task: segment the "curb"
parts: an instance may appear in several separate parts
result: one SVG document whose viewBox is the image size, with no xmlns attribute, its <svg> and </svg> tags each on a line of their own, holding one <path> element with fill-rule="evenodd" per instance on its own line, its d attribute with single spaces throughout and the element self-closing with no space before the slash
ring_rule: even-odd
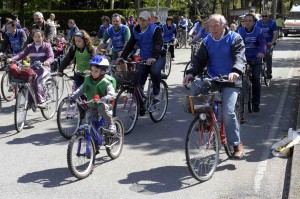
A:
<svg viewBox="0 0 300 199">
<path fill-rule="evenodd" d="M 291 171 L 291 177 L 290 182 L 289 199 L 299 199 L 300 197 L 300 171 L 299 173 L 300 165 L 300 144 L 298 144 L 294 146 L 293 153 Z M 300 132 L 300 98 L 298 94 L 298 99 L 299 103 L 297 109 L 298 107 L 297 118 L 296 131 L 299 132 Z M 299 84 L 299 89 L 300 87 L 300 82 Z"/>
</svg>

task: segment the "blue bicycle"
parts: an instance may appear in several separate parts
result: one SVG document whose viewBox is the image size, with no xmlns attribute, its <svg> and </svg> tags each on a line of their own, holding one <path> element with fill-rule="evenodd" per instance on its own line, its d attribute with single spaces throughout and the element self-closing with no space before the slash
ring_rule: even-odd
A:
<svg viewBox="0 0 300 199">
<path fill-rule="evenodd" d="M 99 119 L 94 116 L 93 111 L 89 108 L 88 104 L 93 102 L 93 100 L 86 102 L 78 100 L 74 102 L 83 109 L 85 113 L 85 121 L 79 126 L 77 131 L 72 137 L 68 144 L 67 157 L 68 168 L 75 177 L 82 179 L 88 177 L 92 172 L 95 160 L 95 156 L 100 153 L 100 147 L 104 146 L 109 157 L 115 159 L 119 157 L 122 151 L 123 146 L 124 142 L 124 129 L 122 123 L 118 118 L 114 118 L 114 123 L 116 126 L 116 133 L 110 135 L 104 125 L 105 123 L 103 116 Z"/>
</svg>

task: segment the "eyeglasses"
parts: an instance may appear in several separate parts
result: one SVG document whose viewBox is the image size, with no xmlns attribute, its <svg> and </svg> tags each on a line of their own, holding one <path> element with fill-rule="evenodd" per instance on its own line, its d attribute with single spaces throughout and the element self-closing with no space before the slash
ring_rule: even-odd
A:
<svg viewBox="0 0 300 199">
<path fill-rule="evenodd" d="M 262 17 L 268 17 L 268 15 L 262 15 Z"/>
</svg>

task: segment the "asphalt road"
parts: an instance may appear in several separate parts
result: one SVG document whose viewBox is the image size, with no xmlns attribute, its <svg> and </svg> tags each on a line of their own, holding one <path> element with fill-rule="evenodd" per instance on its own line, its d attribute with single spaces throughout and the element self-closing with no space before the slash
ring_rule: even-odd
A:
<svg viewBox="0 0 300 199">
<path fill-rule="evenodd" d="M 261 111 L 258 113 L 246 114 L 247 122 L 241 126 L 241 136 L 245 149 L 245 156 L 241 161 L 228 159 L 225 153 L 221 150 L 221 161 L 213 178 L 204 183 L 198 183 L 190 174 L 187 168 L 184 150 L 186 132 L 193 117 L 183 111 L 181 97 L 189 92 L 181 85 L 182 79 L 182 72 L 190 57 L 190 49 L 180 49 L 175 51 L 176 56 L 172 66 L 171 74 L 167 82 L 169 86 L 169 105 L 167 113 L 163 121 L 159 123 L 153 123 L 148 116 L 139 119 L 134 131 L 129 135 L 125 137 L 125 143 L 122 154 L 118 159 L 111 161 L 104 150 L 97 156 L 93 173 L 87 179 L 79 180 L 72 176 L 67 167 L 67 141 L 58 132 L 56 118 L 46 121 L 38 110 L 35 114 L 30 110 L 28 119 L 31 125 L 20 133 L 15 133 L 13 116 L 14 102 L 3 102 L 3 107 L 0 116 L 0 144 L 1 148 L 0 157 L 1 162 L 0 177 L 0 188 L 1 198 L 92 198 L 134 199 L 147 198 L 185 199 L 202 198 L 206 199 L 241 198 L 245 199 L 262 198 L 287 198 L 289 183 L 289 168 L 291 159 L 282 157 L 272 157 L 270 146 L 287 133 L 288 128 L 295 126 L 295 118 L 299 77 L 297 76 L 299 68 L 299 37 L 289 37 L 278 43 L 274 52 L 273 80 L 270 87 L 262 86 Z"/>
</svg>

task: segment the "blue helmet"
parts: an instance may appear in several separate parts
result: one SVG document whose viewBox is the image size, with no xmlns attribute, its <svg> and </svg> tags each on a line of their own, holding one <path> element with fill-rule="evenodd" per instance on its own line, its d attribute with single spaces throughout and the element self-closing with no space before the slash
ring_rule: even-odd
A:
<svg viewBox="0 0 300 199">
<path fill-rule="evenodd" d="M 109 62 L 108 60 L 105 56 L 97 55 L 95 56 L 90 60 L 89 64 L 92 66 L 92 65 L 97 66 L 105 67 L 109 67 Z"/>
</svg>

